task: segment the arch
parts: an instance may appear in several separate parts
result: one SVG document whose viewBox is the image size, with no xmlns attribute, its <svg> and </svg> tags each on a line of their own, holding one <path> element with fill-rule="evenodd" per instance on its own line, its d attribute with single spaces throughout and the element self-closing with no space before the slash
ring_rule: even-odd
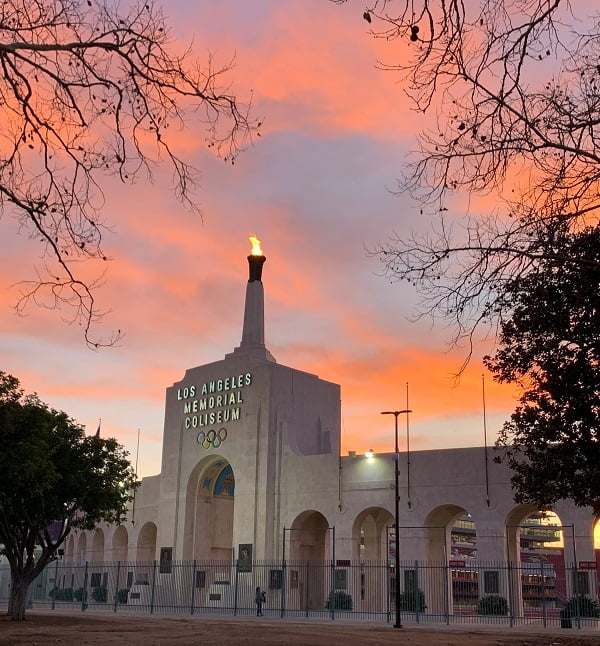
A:
<svg viewBox="0 0 600 646">
<path fill-rule="evenodd" d="M 77 544 L 77 551 L 76 558 L 74 559 L 76 563 L 83 564 L 86 562 L 87 542 L 86 534 L 83 530 L 79 536 Z"/>
<path fill-rule="evenodd" d="M 387 530 L 394 522 L 393 515 L 387 510 L 381 507 L 371 507 L 362 511 L 355 519 L 352 527 L 353 553 L 354 560 L 364 562 L 364 561 L 385 560 L 388 558 L 388 534 Z"/>
<path fill-rule="evenodd" d="M 93 531 L 92 538 L 91 550 L 88 556 L 88 561 L 95 563 L 100 563 L 104 561 L 104 533 L 102 529 L 97 528 Z"/>
<path fill-rule="evenodd" d="M 567 598 L 572 584 L 567 578 L 564 555 L 564 535 L 562 522 L 557 514 L 550 509 L 540 510 L 536 505 L 521 505 L 516 507 L 507 515 L 506 526 L 506 536 L 508 560 L 513 564 L 512 570 L 513 574 L 509 582 L 512 601 L 517 611 L 522 612 L 523 607 L 538 607 L 549 602 L 561 606 Z"/>
<path fill-rule="evenodd" d="M 114 532 L 112 539 L 112 561 L 126 561 L 128 557 L 128 534 L 124 525 L 119 525 Z"/>
<path fill-rule="evenodd" d="M 425 520 L 425 547 L 426 553 L 425 557 L 427 561 L 441 562 L 445 562 L 452 557 L 452 530 L 456 522 L 463 517 L 468 516 L 468 511 L 463 507 L 453 504 L 446 504 L 438 507 L 432 510 L 427 516 Z"/>
<path fill-rule="evenodd" d="M 138 536 L 137 544 L 136 559 L 138 562 L 155 560 L 156 556 L 156 549 L 157 527 L 153 522 L 146 522 L 142 527 Z"/>
<path fill-rule="evenodd" d="M 388 561 L 391 546 L 388 537 L 388 528 L 394 524 L 393 515 L 383 507 L 370 507 L 359 513 L 355 519 L 352 527 L 353 559 L 360 562 L 360 568 L 352 568 L 349 573 L 351 580 L 349 588 L 353 591 L 355 608 L 364 611 L 377 611 L 381 603 L 380 591 L 385 582 L 381 577 L 381 563 Z M 376 567 L 369 567 L 370 562 Z M 388 569 L 385 570 L 387 576 Z"/>
<path fill-rule="evenodd" d="M 324 515 L 317 511 L 313 510 L 307 510 L 298 515 L 292 524 L 291 529 L 290 545 L 291 549 L 291 559 L 296 560 L 321 563 L 329 557 L 330 553 L 330 535 L 329 524 Z"/>
<path fill-rule="evenodd" d="M 514 508 L 508 515 L 506 520 L 507 556 L 509 561 L 516 563 L 526 560 L 529 554 L 546 554 L 549 549 L 564 552 L 564 544 L 565 538 L 561 519 L 552 509 L 540 510 L 536 505 L 521 505 Z"/>
<path fill-rule="evenodd" d="M 476 523 L 466 508 L 455 504 L 446 504 L 437 507 L 430 511 L 425 520 L 425 559 L 430 562 L 450 565 L 446 596 L 450 607 L 476 604 L 480 592 L 477 569 L 473 564 L 477 556 L 476 539 Z M 443 608 L 443 599 L 441 595 L 432 594 L 431 590 L 425 588 L 426 604 L 435 612 L 441 612 Z M 405 589 L 410 589 L 411 583 L 409 573 L 405 572 Z M 418 587 L 422 590 L 422 584 L 418 582 Z"/>
<path fill-rule="evenodd" d="M 331 557 L 331 537 L 329 523 L 323 514 L 315 510 L 307 510 L 298 515 L 293 522 L 289 531 L 290 547 L 290 559 L 298 568 L 298 583 L 299 599 L 303 599 L 308 608 L 319 609 L 324 608 L 331 583 L 329 579 L 328 568 L 323 567 L 326 560 Z"/>
<path fill-rule="evenodd" d="M 67 539 L 66 543 L 65 554 L 65 562 L 69 563 L 73 563 L 75 559 L 74 560 L 75 554 L 75 537 L 73 533 Z"/>
<path fill-rule="evenodd" d="M 186 487 L 183 558 L 199 560 L 219 560 L 231 563 L 233 556 L 233 530 L 235 491 L 235 477 L 230 463 L 220 455 L 210 455 L 202 459 L 191 472 Z"/>
</svg>

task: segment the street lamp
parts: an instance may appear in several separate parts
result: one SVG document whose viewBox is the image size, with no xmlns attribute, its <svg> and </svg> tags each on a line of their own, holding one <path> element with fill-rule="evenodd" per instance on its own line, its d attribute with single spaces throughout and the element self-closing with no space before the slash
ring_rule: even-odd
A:
<svg viewBox="0 0 600 646">
<path fill-rule="evenodd" d="M 399 453 L 398 430 L 398 416 L 402 414 L 408 414 L 413 411 L 405 408 L 404 410 L 386 411 L 381 412 L 382 415 L 394 415 L 395 423 L 395 570 L 395 610 L 396 618 L 394 628 L 402 628 L 400 610 L 400 588 L 399 565 L 399 472 Z"/>
</svg>

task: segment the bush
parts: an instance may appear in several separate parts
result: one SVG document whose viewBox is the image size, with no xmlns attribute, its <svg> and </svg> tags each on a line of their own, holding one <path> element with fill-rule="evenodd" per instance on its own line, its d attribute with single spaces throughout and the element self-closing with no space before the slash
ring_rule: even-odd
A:
<svg viewBox="0 0 600 646">
<path fill-rule="evenodd" d="M 344 591 L 339 590 L 332 594 L 331 593 L 326 606 L 328 609 L 332 607 L 332 599 L 333 601 L 333 609 L 342 610 L 352 610 L 353 606 L 352 600 L 352 596 Z"/>
<path fill-rule="evenodd" d="M 508 602 L 504 597 L 497 595 L 486 595 L 488 596 L 481 597 L 478 602 L 477 607 L 478 614 L 483 615 L 508 615 Z"/>
<path fill-rule="evenodd" d="M 56 601 L 72 602 L 74 597 L 74 593 L 72 588 L 61 588 L 55 587 L 50 591 L 49 596 Z"/>
<path fill-rule="evenodd" d="M 408 590 L 400 594 L 399 601 L 400 610 L 408 612 L 424 612 L 426 608 L 424 592 L 419 589 L 415 594 L 414 590 Z"/>
<path fill-rule="evenodd" d="M 122 604 L 126 604 L 128 600 L 129 588 L 119 589 L 117 595 L 117 599 L 118 603 Z"/>
<path fill-rule="evenodd" d="M 74 591 L 73 595 L 76 601 L 80 602 L 83 600 L 84 596 L 84 589 L 81 587 Z"/>
<path fill-rule="evenodd" d="M 92 588 L 92 597 L 94 601 L 101 603 L 105 603 L 107 600 L 107 587 L 99 586 Z"/>
<path fill-rule="evenodd" d="M 575 595 L 568 600 L 561 612 L 561 616 L 567 618 L 571 617 L 592 618 L 600 618 L 600 605 L 593 599 L 586 595 Z"/>
</svg>

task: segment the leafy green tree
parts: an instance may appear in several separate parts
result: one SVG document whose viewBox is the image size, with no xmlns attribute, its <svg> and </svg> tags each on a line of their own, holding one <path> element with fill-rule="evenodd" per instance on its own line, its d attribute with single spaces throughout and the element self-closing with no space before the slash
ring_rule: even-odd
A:
<svg viewBox="0 0 600 646">
<path fill-rule="evenodd" d="M 115 439 L 85 436 L 83 428 L 62 412 L 51 409 L 34 394 L 24 395 L 17 378 L 0 371 L 0 546 L 10 565 L 11 583 L 8 613 L 12 620 L 23 620 L 28 587 L 50 561 L 54 560 L 58 549 L 73 529 L 92 529 L 98 522 L 118 523 L 124 519 L 134 484 L 134 474 L 125 451 Z M 57 521 L 61 524 L 58 536 L 50 535 L 49 526 Z"/>
<path fill-rule="evenodd" d="M 522 389 L 518 406 L 501 432 L 499 444 L 507 446 L 508 463 L 514 471 L 513 481 L 518 501 L 550 506 L 561 498 L 571 498 L 579 505 L 590 505 L 600 515 L 600 225 L 569 234 L 563 227 L 546 246 L 544 258 L 533 271 L 506 284 L 498 307 L 503 313 L 497 352 L 484 360 L 497 381 L 521 384 Z"/>
<path fill-rule="evenodd" d="M 205 144 L 229 163 L 250 140 L 258 124 L 249 117 L 250 106 L 232 92 L 228 75 L 232 62 L 218 65 L 212 56 L 202 63 L 177 43 L 161 8 L 154 0 L 134 0 L 120 3 L 116 0 L 2 0 L 0 8 L 0 214 L 16 218 L 20 231 L 40 242 L 45 264 L 37 269 L 36 279 L 21 283 L 20 312 L 31 302 L 53 308 L 64 308 L 82 325 L 89 346 L 110 345 L 119 333 L 104 339 L 89 330 L 101 315 L 92 290 L 99 283 L 82 270 L 82 261 L 108 261 L 108 255 L 103 248 L 103 234 L 111 227 L 105 216 L 106 197 L 102 187 L 111 175 L 126 184 L 151 180 L 158 163 L 172 168 L 174 194 L 186 206 L 197 211 L 194 193 L 199 174 L 177 150 L 177 134 L 187 126 L 187 117 L 203 131 Z"/>
</svg>

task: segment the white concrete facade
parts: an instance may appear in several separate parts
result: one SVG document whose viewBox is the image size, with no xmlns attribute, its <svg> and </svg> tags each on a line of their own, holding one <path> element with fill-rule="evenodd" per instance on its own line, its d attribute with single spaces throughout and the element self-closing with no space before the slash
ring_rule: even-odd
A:
<svg viewBox="0 0 600 646">
<path fill-rule="evenodd" d="M 249 257 L 250 279 L 248 283 L 241 345 L 219 361 L 187 370 L 181 379 L 166 389 L 162 466 L 160 475 L 142 479 L 128 520 L 123 526 L 98 528 L 95 532 L 80 532 L 67 541 L 67 561 L 219 560 L 295 558 L 305 560 L 383 560 L 388 557 L 387 528 L 394 524 L 394 454 L 340 457 L 340 387 L 317 376 L 278 364 L 264 345 L 264 295 L 261 272 L 264 257 Z M 448 562 L 451 558 L 450 533 L 455 520 L 468 513 L 476 524 L 478 560 L 519 560 L 518 527 L 536 508 L 514 504 L 508 468 L 493 461 L 494 449 L 475 448 L 410 452 L 399 454 L 401 560 Z M 591 509 L 577 507 L 569 501 L 561 501 L 555 509 L 564 527 L 565 561 L 596 561 L 593 534 L 595 521 Z"/>
</svg>

